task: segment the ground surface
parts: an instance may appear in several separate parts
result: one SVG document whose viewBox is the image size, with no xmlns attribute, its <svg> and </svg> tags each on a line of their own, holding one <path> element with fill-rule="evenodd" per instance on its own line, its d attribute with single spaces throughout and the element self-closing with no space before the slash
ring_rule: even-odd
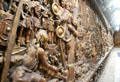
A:
<svg viewBox="0 0 120 82">
<path fill-rule="evenodd" d="M 114 48 L 107 59 L 107 60 L 105 64 L 105 66 L 101 75 L 97 82 L 120 82 L 120 48 Z"/>
</svg>

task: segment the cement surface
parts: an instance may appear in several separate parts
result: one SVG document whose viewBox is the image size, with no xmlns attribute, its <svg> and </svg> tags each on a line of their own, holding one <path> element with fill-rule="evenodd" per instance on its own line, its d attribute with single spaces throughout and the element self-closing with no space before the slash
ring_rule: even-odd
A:
<svg viewBox="0 0 120 82">
<path fill-rule="evenodd" d="M 97 82 L 120 82 L 120 48 L 114 48 L 110 54 L 106 61 L 105 66 L 101 75 Z"/>
</svg>

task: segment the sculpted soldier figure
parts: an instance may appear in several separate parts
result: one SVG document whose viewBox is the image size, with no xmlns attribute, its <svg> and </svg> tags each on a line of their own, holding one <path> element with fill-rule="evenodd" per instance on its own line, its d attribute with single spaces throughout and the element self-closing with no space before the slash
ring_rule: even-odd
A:
<svg viewBox="0 0 120 82">
<path fill-rule="evenodd" d="M 46 82 L 45 78 L 43 77 L 38 73 L 32 72 L 33 71 L 24 66 L 20 66 L 18 67 L 14 70 L 14 71 L 11 76 L 12 80 L 12 82 Z"/>
<path fill-rule="evenodd" d="M 34 81 L 37 82 L 46 82 L 44 78 L 40 75 L 34 72 L 31 71 L 36 71 L 37 69 L 41 70 L 40 69 L 47 71 L 50 71 L 50 73 L 47 73 L 51 75 L 52 72 L 53 74 L 52 76 L 57 77 L 57 76 L 58 75 L 59 75 L 58 77 L 62 75 L 59 74 L 58 72 L 59 70 L 55 67 L 51 65 L 47 62 L 47 60 L 46 56 L 47 56 L 43 48 L 38 47 L 37 49 L 37 47 L 35 48 L 34 46 L 30 46 L 32 47 L 29 47 L 27 53 L 26 53 L 24 58 L 23 61 L 23 66 L 18 67 L 15 69 L 17 70 L 12 73 L 12 78 L 13 82 L 19 82 L 17 81 L 27 82 L 25 81 L 30 82 Z M 57 72 L 56 76 L 54 76 L 54 71 L 56 74 Z M 28 77 L 32 77 L 33 78 L 28 78 Z"/>
</svg>

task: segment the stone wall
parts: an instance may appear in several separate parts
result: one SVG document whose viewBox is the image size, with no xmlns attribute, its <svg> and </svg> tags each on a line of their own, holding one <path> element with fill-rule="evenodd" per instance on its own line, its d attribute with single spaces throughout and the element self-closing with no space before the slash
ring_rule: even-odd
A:
<svg viewBox="0 0 120 82">
<path fill-rule="evenodd" d="M 86 0 L 26 0 L 23 5 L 23 8 L 21 12 L 21 16 L 20 21 L 17 32 L 16 43 L 17 48 L 19 48 L 23 46 L 27 48 L 26 52 L 20 60 L 19 56 L 14 63 L 15 64 L 11 64 L 10 71 L 8 77 L 9 81 L 12 82 L 16 82 L 20 81 L 25 82 L 33 82 L 31 81 L 38 82 L 59 82 L 68 81 L 66 82 L 72 81 L 70 82 L 77 81 L 82 81 L 86 75 L 94 66 L 104 55 L 104 53 L 108 51 L 109 47 L 113 46 L 113 34 L 111 33 L 111 29 L 105 27 L 96 12 L 91 8 L 90 3 Z M 5 19 L 6 20 L 13 19 L 9 17 L 11 16 L 15 16 L 16 11 L 19 1 L 15 0 L 13 0 L 7 13 L 1 13 L 0 18 L 4 19 L 4 15 L 10 19 Z M 0 38 L 1 42 L 0 43 L 5 41 Z M 4 36 L 2 32 L 0 36 Z M 10 16 L 6 14 L 9 12 Z M 5 11 L 1 10 L 0 11 L 4 12 Z M 1 26 L 3 26 L 2 23 Z"/>
</svg>

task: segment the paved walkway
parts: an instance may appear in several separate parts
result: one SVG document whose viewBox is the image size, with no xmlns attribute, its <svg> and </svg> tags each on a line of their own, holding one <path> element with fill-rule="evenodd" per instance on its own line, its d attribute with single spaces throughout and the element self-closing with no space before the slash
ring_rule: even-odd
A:
<svg viewBox="0 0 120 82">
<path fill-rule="evenodd" d="M 105 66 L 102 73 L 100 79 L 99 77 L 98 82 L 120 82 L 120 48 L 114 48 L 108 58 L 105 64 Z"/>
</svg>

